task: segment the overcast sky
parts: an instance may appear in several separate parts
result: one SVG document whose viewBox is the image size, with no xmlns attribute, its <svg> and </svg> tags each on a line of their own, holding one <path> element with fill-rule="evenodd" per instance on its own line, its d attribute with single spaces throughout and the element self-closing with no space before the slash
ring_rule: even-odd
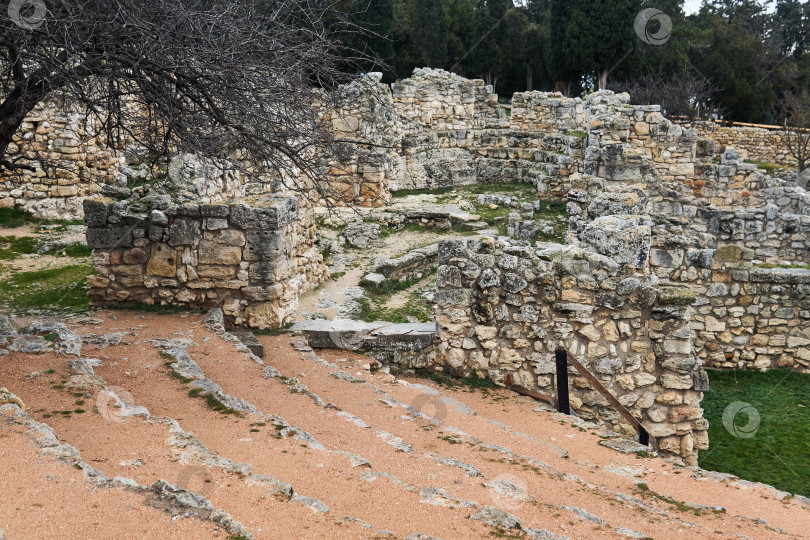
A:
<svg viewBox="0 0 810 540">
<path fill-rule="evenodd" d="M 694 13 L 698 11 L 702 2 L 699 0 L 686 0 L 684 4 L 684 10 L 686 14 L 690 14 Z"/>
</svg>

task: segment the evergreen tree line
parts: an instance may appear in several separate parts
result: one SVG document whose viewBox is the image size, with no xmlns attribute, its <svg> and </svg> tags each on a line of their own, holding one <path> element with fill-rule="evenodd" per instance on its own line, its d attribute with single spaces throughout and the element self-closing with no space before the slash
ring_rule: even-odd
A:
<svg viewBox="0 0 810 540">
<path fill-rule="evenodd" d="M 382 60 L 386 82 L 408 77 L 415 67 L 443 68 L 470 78 L 482 78 L 507 100 L 515 91 L 558 90 L 574 97 L 601 88 L 630 91 L 635 102 L 662 102 L 669 114 L 713 115 L 740 122 L 775 123 L 784 118 L 782 105 L 788 95 L 800 95 L 810 87 L 810 3 L 802 0 L 776 0 L 769 9 L 765 0 L 705 0 L 699 12 L 686 17 L 680 0 L 364 0 L 355 15 L 359 24 L 369 32 L 355 34 L 347 45 Z M 364 67 L 381 70 L 367 61 Z M 643 9 L 647 17 L 636 21 Z"/>
</svg>

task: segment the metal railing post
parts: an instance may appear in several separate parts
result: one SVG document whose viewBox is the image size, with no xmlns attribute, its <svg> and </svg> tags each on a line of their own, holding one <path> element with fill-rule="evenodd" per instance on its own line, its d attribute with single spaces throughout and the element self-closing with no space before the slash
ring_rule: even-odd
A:
<svg viewBox="0 0 810 540">
<path fill-rule="evenodd" d="M 567 352 L 563 349 L 557 349 L 555 353 L 556 367 L 557 399 L 557 411 L 566 414 L 570 414 L 568 376 L 568 370 Z"/>
</svg>

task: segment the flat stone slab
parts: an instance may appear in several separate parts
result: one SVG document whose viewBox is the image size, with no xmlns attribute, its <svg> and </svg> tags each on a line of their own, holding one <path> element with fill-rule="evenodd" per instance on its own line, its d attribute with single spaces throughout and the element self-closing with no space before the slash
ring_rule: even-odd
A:
<svg viewBox="0 0 810 540">
<path fill-rule="evenodd" d="M 264 348 L 262 344 L 252 332 L 239 330 L 235 330 L 230 332 L 235 335 L 254 355 L 260 358 L 264 358 Z"/>
<path fill-rule="evenodd" d="M 430 346 L 437 333 L 436 323 L 398 324 L 383 322 L 373 322 L 369 323 L 360 321 L 338 319 L 333 321 L 321 320 L 306 321 L 297 323 L 290 330 L 294 332 L 301 332 L 306 334 L 310 346 L 314 348 L 335 348 L 355 351 L 364 350 L 411 351 L 422 350 Z"/>
</svg>

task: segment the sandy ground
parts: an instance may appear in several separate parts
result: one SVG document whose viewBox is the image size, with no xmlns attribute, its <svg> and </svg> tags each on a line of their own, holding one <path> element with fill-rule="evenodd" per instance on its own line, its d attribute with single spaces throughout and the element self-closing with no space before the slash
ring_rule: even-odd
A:
<svg viewBox="0 0 810 540">
<path fill-rule="evenodd" d="M 376 538 L 424 533 L 440 538 L 484 538 L 537 531 L 568 538 L 661 538 L 804 537 L 810 529 L 810 510 L 795 498 L 783 498 L 771 488 L 730 479 L 721 482 L 696 470 L 678 467 L 657 458 L 623 454 L 600 445 L 601 435 L 512 392 L 441 388 L 426 380 L 371 372 L 369 358 L 343 351 L 310 351 L 289 335 L 260 337 L 266 352 L 263 367 L 225 340 L 205 329 L 199 314 L 164 315 L 101 311 L 90 324 L 68 324 L 79 335 L 127 332 L 120 344 L 105 348 L 84 344 L 83 356 L 101 361 L 95 372 L 130 405 L 146 406 L 152 417 L 120 418 L 110 406 L 108 394 L 97 388 L 71 394 L 68 358 L 53 354 L 28 355 L 15 352 L 0 357 L 0 383 L 24 400 L 30 416 L 53 427 L 60 441 L 76 446 L 83 460 L 111 478 L 119 474 L 146 486 L 160 479 L 206 496 L 214 507 L 226 511 L 256 538 Z M 0 525 L 8 538 L 171 538 L 228 537 L 222 529 L 194 517 L 173 517 L 148 505 L 147 498 L 122 489 L 95 489 L 76 468 L 43 453 L 20 425 L 0 416 L 0 443 L 5 473 L 0 480 Z M 189 356 L 224 393 L 253 403 L 257 412 L 240 416 L 217 412 L 174 376 L 153 340 L 185 339 Z M 498 530 L 469 517 L 487 506 L 499 508 L 519 518 L 527 532 Z M 171 427 L 172 420 L 201 443 L 206 452 L 181 445 Z M 290 484 L 297 498 L 273 488 L 270 478 Z M 700 505 L 723 508 L 695 510 Z"/>
</svg>

